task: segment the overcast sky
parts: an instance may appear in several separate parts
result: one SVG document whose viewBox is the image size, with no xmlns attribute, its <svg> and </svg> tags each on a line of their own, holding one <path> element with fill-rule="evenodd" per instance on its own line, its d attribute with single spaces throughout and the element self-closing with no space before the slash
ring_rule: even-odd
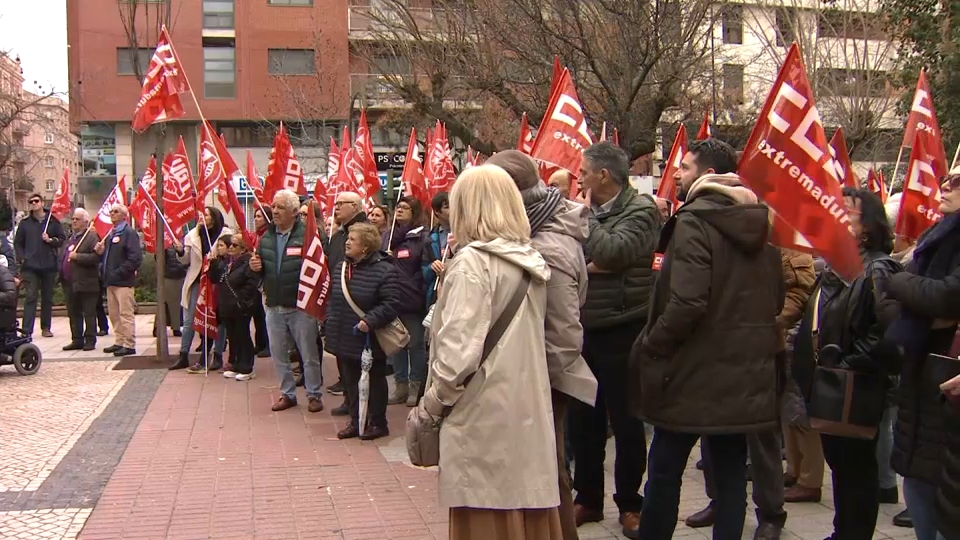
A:
<svg viewBox="0 0 960 540">
<path fill-rule="evenodd" d="M 66 13 L 66 0 L 0 0 L 0 50 L 11 52 L 13 56 L 20 55 L 25 79 L 25 88 L 31 91 L 35 89 L 34 80 L 45 90 L 53 89 L 63 93 L 64 100 L 68 89 Z"/>
</svg>

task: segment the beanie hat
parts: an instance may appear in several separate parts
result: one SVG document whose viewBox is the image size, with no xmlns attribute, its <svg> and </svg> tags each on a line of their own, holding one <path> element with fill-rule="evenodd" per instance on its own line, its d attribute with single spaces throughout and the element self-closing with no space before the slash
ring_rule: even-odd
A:
<svg viewBox="0 0 960 540">
<path fill-rule="evenodd" d="M 542 181 L 539 177 L 537 165 L 531 157 L 517 150 L 507 150 L 496 153 L 485 161 L 484 165 L 494 165 L 499 167 L 506 171 L 511 177 L 519 190 L 523 191 L 536 185 Z"/>
</svg>

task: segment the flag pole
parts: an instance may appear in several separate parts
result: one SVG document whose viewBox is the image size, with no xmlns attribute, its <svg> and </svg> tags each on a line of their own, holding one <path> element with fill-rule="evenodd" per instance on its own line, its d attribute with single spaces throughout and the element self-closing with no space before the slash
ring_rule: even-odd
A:
<svg viewBox="0 0 960 540">
<path fill-rule="evenodd" d="M 387 251 L 391 251 L 392 240 L 395 231 L 396 223 L 396 208 L 403 197 L 404 191 L 404 182 L 401 176 L 400 189 L 398 191 L 394 208 L 394 218 L 391 222 L 391 228 L 390 233 L 388 238 L 388 242 L 386 247 Z"/>
<path fill-rule="evenodd" d="M 960 158 L 960 145 L 959 143 L 953 159 L 951 165 L 950 169 L 956 168 L 957 164 L 958 158 Z"/>
<path fill-rule="evenodd" d="M 52 215 L 52 212 L 48 211 L 47 214 L 48 214 L 45 223 L 42 233 L 44 235 L 47 231 L 50 219 Z"/>
<path fill-rule="evenodd" d="M 892 194 L 893 187 L 899 168 L 901 161 L 903 151 L 905 147 L 901 146 L 899 150 L 893 173 L 890 180 L 890 185 L 887 191 L 887 197 L 889 198 Z"/>
</svg>

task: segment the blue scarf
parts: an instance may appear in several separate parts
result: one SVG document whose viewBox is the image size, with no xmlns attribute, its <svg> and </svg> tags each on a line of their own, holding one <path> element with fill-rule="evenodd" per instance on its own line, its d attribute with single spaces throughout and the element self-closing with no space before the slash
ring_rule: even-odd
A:
<svg viewBox="0 0 960 540">
<path fill-rule="evenodd" d="M 907 357 L 912 358 L 924 356 L 933 320 L 902 309 L 897 319 L 891 324 L 886 333 L 886 338 L 902 347 Z M 931 228 L 928 233 L 922 236 L 914 250 L 913 261 L 910 271 L 919 276 L 926 276 L 937 249 L 947 236 L 960 230 L 960 214 L 952 214 L 945 217 Z"/>
</svg>

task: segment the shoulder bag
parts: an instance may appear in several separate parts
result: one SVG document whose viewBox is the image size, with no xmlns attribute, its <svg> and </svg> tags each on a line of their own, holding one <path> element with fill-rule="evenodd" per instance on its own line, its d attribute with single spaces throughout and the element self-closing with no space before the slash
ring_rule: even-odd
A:
<svg viewBox="0 0 960 540">
<path fill-rule="evenodd" d="M 404 349 L 410 341 L 410 337 L 409 333 L 398 317 L 383 328 L 373 330 L 379 344 L 386 355 L 390 356 Z M 366 314 L 354 301 L 351 296 L 348 289 L 346 279 L 347 267 L 348 263 L 345 260 L 342 264 L 341 275 L 341 286 L 343 293 L 345 299 L 355 313 L 362 319 Z"/>
<path fill-rule="evenodd" d="M 435 419 L 419 405 L 409 413 L 406 424 L 406 443 L 409 457 L 413 465 L 421 467 L 430 467 L 439 465 L 440 443 L 440 430 L 443 419 L 451 413 L 453 407 L 446 407 L 440 419 Z M 504 333 L 514 318 L 530 286 L 531 276 L 524 270 L 521 281 L 507 305 L 490 328 L 484 340 L 481 358 L 477 370 L 464 381 L 465 389 L 481 368 L 494 347 L 498 344 Z"/>
</svg>

